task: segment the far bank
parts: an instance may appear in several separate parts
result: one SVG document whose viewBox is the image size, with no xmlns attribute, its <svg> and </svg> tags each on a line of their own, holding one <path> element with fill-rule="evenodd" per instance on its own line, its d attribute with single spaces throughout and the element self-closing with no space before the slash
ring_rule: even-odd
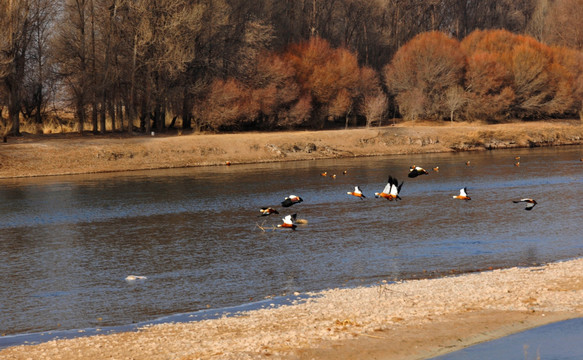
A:
<svg viewBox="0 0 583 360">
<path fill-rule="evenodd" d="M 117 134 L 81 136 L 77 134 L 42 136 L 25 136 L 18 138 L 11 138 L 0 146 L 0 178 L 77 174 L 204 166 L 223 166 L 228 162 L 232 165 L 250 163 L 407 154 L 464 151 L 470 151 L 547 146 L 578 145 L 583 144 L 583 127 L 578 120 L 510 123 L 490 125 L 474 123 L 405 123 L 383 127 L 312 131 L 262 132 L 219 134 L 192 134 L 186 135 L 166 134 L 150 136 Z"/>
</svg>

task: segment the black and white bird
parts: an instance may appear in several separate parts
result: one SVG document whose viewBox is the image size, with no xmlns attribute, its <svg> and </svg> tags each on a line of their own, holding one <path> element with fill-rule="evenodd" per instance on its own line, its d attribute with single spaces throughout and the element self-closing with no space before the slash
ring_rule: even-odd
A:
<svg viewBox="0 0 583 360">
<path fill-rule="evenodd" d="M 281 205 L 284 207 L 289 207 L 297 203 L 300 203 L 304 200 L 298 196 L 294 195 L 290 195 L 284 199 L 285 200 L 281 202 Z"/>
<path fill-rule="evenodd" d="M 513 200 L 514 204 L 515 203 L 525 202 L 526 204 L 525 210 L 529 211 L 532 210 L 537 203 L 534 199 L 528 198 L 522 198 L 524 199 L 517 200 Z"/>
<path fill-rule="evenodd" d="M 394 200 L 400 200 L 402 199 L 398 195 L 404 182 L 400 184 L 399 184 L 397 179 L 396 179 L 391 176 L 389 176 L 387 185 L 385 187 L 381 193 L 375 193 L 375 197 L 381 197 L 386 199 L 390 201 Z"/>
<path fill-rule="evenodd" d="M 461 189 L 459 195 L 454 195 L 453 198 L 455 199 L 466 200 L 471 200 L 471 199 L 467 194 L 467 188 L 465 187 Z"/>
<path fill-rule="evenodd" d="M 420 175 L 426 175 L 430 174 L 424 169 L 418 166 L 414 165 L 410 167 L 410 169 L 408 175 L 409 178 L 414 178 Z"/>
</svg>

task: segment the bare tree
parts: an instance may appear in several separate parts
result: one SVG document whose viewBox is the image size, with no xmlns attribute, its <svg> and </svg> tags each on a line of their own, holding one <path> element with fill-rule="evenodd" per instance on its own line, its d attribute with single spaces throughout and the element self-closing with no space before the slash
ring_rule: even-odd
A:
<svg viewBox="0 0 583 360">
<path fill-rule="evenodd" d="M 31 44 L 27 53 L 25 68 L 25 77 L 23 80 L 23 95 L 22 110 L 25 117 L 30 118 L 33 116 L 36 124 L 41 124 L 49 98 L 54 87 L 54 78 L 52 68 L 52 58 L 49 45 L 53 35 L 52 29 L 58 8 L 54 1 L 46 0 L 31 0 L 31 7 L 30 14 L 32 30 L 31 40 Z"/>
<path fill-rule="evenodd" d="M 571 47 L 579 50 L 583 50 L 583 29 L 580 25 L 580 22 L 583 17 L 583 0 L 558 0 L 553 2 L 549 11 L 549 15 L 546 20 L 547 26 L 545 27 L 548 32 L 548 41 L 554 44 Z"/>
<path fill-rule="evenodd" d="M 376 96 L 372 97 L 368 97 L 365 99 L 364 110 L 364 114 L 366 117 L 366 126 L 369 127 L 376 121 L 380 126 L 381 122 L 385 115 L 388 105 L 388 100 L 385 94 L 380 93 Z"/>
<path fill-rule="evenodd" d="M 0 18 L 1 37 L 0 44 L 0 71 L 1 79 L 7 95 L 8 113 L 11 130 L 9 131 L 14 135 L 20 135 L 20 117 L 22 101 L 23 85 L 23 81 L 25 76 L 26 60 L 26 55 L 31 45 L 33 31 L 33 27 L 31 19 L 31 5 L 30 1 L 0 0 L 0 8 L 3 14 Z"/>
<path fill-rule="evenodd" d="M 467 102 L 467 97 L 465 92 L 463 88 L 459 86 L 453 86 L 447 89 L 445 98 L 446 104 L 450 111 L 450 121 L 453 122 L 454 120 L 454 113 L 464 106 Z"/>
<path fill-rule="evenodd" d="M 66 87 L 70 102 L 72 103 L 75 110 L 75 114 L 78 124 L 78 129 L 79 133 L 83 134 L 86 118 L 86 109 L 90 94 L 91 73 L 90 32 L 89 18 L 90 14 L 90 0 L 66 0 L 62 17 L 68 21 L 60 21 L 58 28 L 58 34 L 54 44 L 55 52 L 55 57 L 59 64 L 59 75 L 63 80 Z"/>
</svg>

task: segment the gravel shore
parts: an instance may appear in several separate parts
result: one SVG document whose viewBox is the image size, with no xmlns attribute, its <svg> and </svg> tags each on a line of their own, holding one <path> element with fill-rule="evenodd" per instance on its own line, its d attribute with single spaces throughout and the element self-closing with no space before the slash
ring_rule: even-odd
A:
<svg viewBox="0 0 583 360">
<path fill-rule="evenodd" d="M 412 280 L 395 283 L 382 282 L 375 286 L 346 289 L 333 289 L 313 294 L 308 300 L 287 306 L 256 310 L 218 319 L 188 323 L 155 325 L 133 332 L 52 341 L 34 346 L 17 346 L 0 351 L 0 359 L 268 359 L 349 359 L 366 358 L 389 359 L 423 359 L 537 326 L 561 320 L 583 316 L 583 258 L 535 267 L 502 269 L 435 279 Z"/>
</svg>

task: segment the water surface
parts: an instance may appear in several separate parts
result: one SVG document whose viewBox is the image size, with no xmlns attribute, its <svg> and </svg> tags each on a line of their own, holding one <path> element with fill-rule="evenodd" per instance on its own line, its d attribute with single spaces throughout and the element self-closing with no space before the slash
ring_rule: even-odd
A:
<svg viewBox="0 0 583 360">
<path fill-rule="evenodd" d="M 382 279 L 407 279 L 501 267 L 524 266 L 582 256 L 579 200 L 583 194 L 583 163 L 579 162 L 583 147 L 507 150 L 473 153 L 435 154 L 310 161 L 77 176 L 0 180 L 0 333 L 7 335 L 59 330 L 126 325 L 175 314 L 235 306 L 262 300 L 266 297 L 338 287 L 373 284 Z M 399 203 L 374 198 L 373 194 L 382 190 L 390 174 L 405 182 Z M 310 222 L 296 231 L 261 231 L 257 225 L 271 227 L 281 222 L 281 217 L 292 212 Z M 539 203 L 531 212 L 510 201 L 524 197 L 534 197 Z M 289 194 L 301 195 L 305 202 L 286 209 L 278 204 Z M 427 168 L 431 174 L 412 179 L 406 177 L 412 163 Z M 266 218 L 258 217 L 260 206 L 275 206 L 282 214 Z M 467 202 L 451 199 L 465 186 L 473 200 Z M 363 200 L 345 194 L 359 184 L 367 198 Z M 130 274 L 148 276 L 146 281 L 128 283 L 123 279 Z M 336 179 L 319 176 L 322 171 L 337 175 Z M 514 166 L 514 156 L 521 156 L 520 167 Z M 429 169 L 439 165 L 439 173 Z"/>
</svg>

